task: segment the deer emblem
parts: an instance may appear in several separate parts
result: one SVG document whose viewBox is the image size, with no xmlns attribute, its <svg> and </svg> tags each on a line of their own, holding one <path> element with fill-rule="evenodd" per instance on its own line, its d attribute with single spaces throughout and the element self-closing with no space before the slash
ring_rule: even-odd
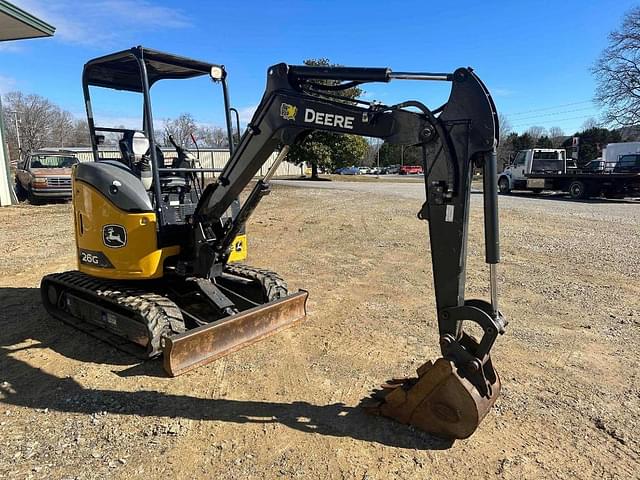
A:
<svg viewBox="0 0 640 480">
<path fill-rule="evenodd" d="M 126 231 L 124 227 L 120 225 L 105 225 L 103 228 L 103 242 L 107 247 L 114 248 L 118 248 L 122 247 L 126 245 Z"/>
</svg>

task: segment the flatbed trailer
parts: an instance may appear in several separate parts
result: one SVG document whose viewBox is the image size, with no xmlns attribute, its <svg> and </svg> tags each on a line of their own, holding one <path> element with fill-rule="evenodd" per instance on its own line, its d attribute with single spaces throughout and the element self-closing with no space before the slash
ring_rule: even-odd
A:
<svg viewBox="0 0 640 480">
<path fill-rule="evenodd" d="M 498 187 L 501 194 L 507 194 L 514 190 L 524 190 L 539 193 L 543 191 L 557 191 L 566 192 L 574 199 L 604 196 L 608 198 L 622 198 L 632 196 L 640 196 L 640 168 L 625 172 L 609 171 L 588 172 L 575 168 L 568 168 L 564 150 L 556 149 L 531 149 L 519 151 L 514 160 L 504 171 L 498 174 Z"/>
<path fill-rule="evenodd" d="M 568 192 L 573 199 L 581 199 L 591 197 L 598 197 L 603 195 L 608 198 L 622 198 L 635 195 L 640 196 L 640 173 L 573 173 L 537 174 L 527 174 L 524 189 L 539 192 L 544 190 Z"/>
</svg>

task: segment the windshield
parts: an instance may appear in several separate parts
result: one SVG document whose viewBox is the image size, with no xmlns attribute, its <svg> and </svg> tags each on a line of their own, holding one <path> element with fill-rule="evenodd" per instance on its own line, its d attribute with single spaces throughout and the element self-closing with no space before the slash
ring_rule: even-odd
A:
<svg viewBox="0 0 640 480">
<path fill-rule="evenodd" d="M 78 162 L 77 158 L 70 156 L 39 155 L 36 155 L 31 158 L 31 168 L 66 168 L 70 167 Z"/>
<path fill-rule="evenodd" d="M 564 161 L 563 157 L 559 151 L 534 151 L 532 166 L 532 172 L 541 171 L 562 171 L 564 168 Z"/>
</svg>

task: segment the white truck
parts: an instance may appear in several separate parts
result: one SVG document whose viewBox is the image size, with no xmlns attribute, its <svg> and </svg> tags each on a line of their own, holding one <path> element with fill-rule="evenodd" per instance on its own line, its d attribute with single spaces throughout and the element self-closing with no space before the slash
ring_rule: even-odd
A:
<svg viewBox="0 0 640 480">
<path fill-rule="evenodd" d="M 541 148 L 518 151 L 510 165 L 498 174 L 498 188 L 501 194 L 507 194 L 514 190 L 526 190 L 538 193 L 544 190 L 567 192 L 573 199 L 580 199 L 604 195 L 609 198 L 620 198 L 633 195 L 640 195 L 640 154 L 620 154 L 616 164 L 608 168 L 597 171 L 580 169 L 572 166 L 572 160 L 567 160 L 565 149 L 545 149 Z M 614 156 L 615 148 L 607 153 Z"/>
<path fill-rule="evenodd" d="M 610 143 L 603 149 L 601 158 L 602 166 L 605 171 L 613 171 L 622 157 L 629 155 L 636 155 L 640 154 L 640 142 L 623 142 L 619 143 Z"/>
</svg>

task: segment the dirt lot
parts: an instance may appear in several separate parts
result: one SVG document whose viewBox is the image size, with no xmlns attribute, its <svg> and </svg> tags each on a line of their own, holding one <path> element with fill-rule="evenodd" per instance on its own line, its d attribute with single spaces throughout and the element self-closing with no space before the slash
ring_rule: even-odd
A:
<svg viewBox="0 0 640 480">
<path fill-rule="evenodd" d="M 70 205 L 22 206 L 0 209 L 0 444 L 0 478 L 219 478 L 223 479 L 300 478 L 385 479 L 396 478 L 639 478 L 640 373 L 637 349 L 640 338 L 640 241 L 638 237 L 638 205 L 572 203 L 556 199 L 507 201 L 501 213 L 502 229 L 501 308 L 511 321 L 507 334 L 496 343 L 494 360 L 503 380 L 503 394 L 474 437 L 452 445 L 382 418 L 370 417 L 355 407 L 371 388 L 390 377 L 409 374 L 425 360 L 438 356 L 426 226 L 414 217 L 422 200 L 398 195 L 399 186 L 380 193 L 280 187 L 260 205 L 249 228 L 251 263 L 277 270 L 294 286 L 310 290 L 309 316 L 304 324 L 173 380 L 163 376 L 159 361 L 136 365 L 131 358 L 48 317 L 40 306 L 38 286 L 42 274 L 75 268 Z M 467 296 L 487 296 L 487 271 L 483 263 L 481 211 L 473 211 Z"/>
</svg>

